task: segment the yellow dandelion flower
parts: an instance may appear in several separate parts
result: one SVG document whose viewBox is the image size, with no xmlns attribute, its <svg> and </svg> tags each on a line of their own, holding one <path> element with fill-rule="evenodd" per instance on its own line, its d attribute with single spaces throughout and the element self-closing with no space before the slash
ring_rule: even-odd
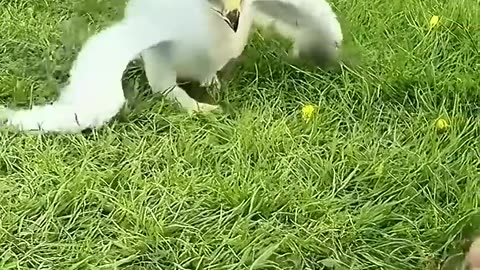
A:
<svg viewBox="0 0 480 270">
<path fill-rule="evenodd" d="M 443 132 L 446 131 L 449 126 L 448 122 L 446 122 L 448 121 L 442 118 L 439 118 L 436 122 L 435 124 L 436 128 L 439 132 Z"/>
<path fill-rule="evenodd" d="M 436 16 L 432 16 L 430 20 L 430 27 L 432 28 L 436 26 L 437 26 L 437 25 L 439 22 L 439 17 L 435 15 Z"/>
<path fill-rule="evenodd" d="M 304 105 L 302 109 L 302 117 L 305 121 L 309 121 L 312 117 L 313 118 L 315 111 L 315 107 L 312 105 Z"/>
</svg>

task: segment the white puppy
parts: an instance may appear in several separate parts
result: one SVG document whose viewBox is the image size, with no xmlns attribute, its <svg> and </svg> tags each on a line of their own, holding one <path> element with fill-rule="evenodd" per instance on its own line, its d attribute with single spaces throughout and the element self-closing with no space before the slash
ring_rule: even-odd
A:
<svg viewBox="0 0 480 270">
<path fill-rule="evenodd" d="M 98 128 L 110 120 L 119 112 L 125 101 L 121 80 L 124 71 L 129 62 L 139 56 L 143 59 L 145 71 L 152 91 L 164 93 L 168 98 L 176 101 L 188 112 L 215 110 L 217 106 L 201 103 L 190 97 L 177 83 L 177 78 L 186 78 L 207 84 L 216 81 L 216 73 L 232 59 L 238 57 L 243 52 L 254 24 L 274 30 L 294 41 L 293 55 L 314 60 L 320 65 L 336 59 L 337 51 L 343 39 L 340 26 L 332 9 L 324 0 L 143 0 L 131 0 L 127 6 L 124 19 L 90 38 L 84 45 L 71 69 L 69 84 L 61 91 L 59 99 L 51 104 L 39 106 L 23 110 L 0 109 L 0 118 L 4 119 L 5 125 L 13 126 L 20 130 L 69 133 L 76 133 L 88 128 Z"/>
</svg>

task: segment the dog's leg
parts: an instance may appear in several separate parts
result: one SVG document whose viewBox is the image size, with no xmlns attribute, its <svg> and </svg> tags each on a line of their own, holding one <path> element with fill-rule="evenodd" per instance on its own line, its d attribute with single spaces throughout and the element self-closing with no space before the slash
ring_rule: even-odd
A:
<svg viewBox="0 0 480 270">
<path fill-rule="evenodd" d="M 153 93 L 162 93 L 170 100 L 178 102 L 181 107 L 190 113 L 197 112 L 206 112 L 218 109 L 219 107 L 214 105 L 198 102 L 187 94 L 188 93 L 176 83 L 177 78 L 177 74 L 168 58 L 168 51 L 164 49 L 164 47 L 157 46 L 148 49 L 141 53 L 144 64 L 145 72 L 149 83 L 152 89 Z"/>
</svg>

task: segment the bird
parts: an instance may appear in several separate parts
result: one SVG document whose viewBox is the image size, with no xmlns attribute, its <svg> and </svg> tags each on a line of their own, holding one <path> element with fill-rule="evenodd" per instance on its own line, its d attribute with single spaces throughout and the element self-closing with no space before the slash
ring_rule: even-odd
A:
<svg viewBox="0 0 480 270">
<path fill-rule="evenodd" d="M 97 129 L 102 127 L 118 114 L 126 100 L 124 94 L 121 81 L 123 73 L 130 62 L 138 58 L 142 60 L 146 76 L 153 93 L 162 93 L 166 98 L 176 102 L 188 113 L 203 113 L 219 110 L 219 106 L 198 101 L 188 95 L 179 80 L 188 80 L 200 82 L 205 87 L 220 84 L 217 73 L 231 61 L 241 56 L 253 31 L 258 28 L 276 32 L 281 36 L 293 41 L 291 52 L 293 57 L 311 60 L 320 67 L 338 62 L 338 56 L 343 40 L 341 26 L 335 13 L 329 3 L 323 0 L 131 0 L 126 5 L 123 18 L 90 37 L 82 46 L 69 72 L 69 80 L 61 90 L 58 99 L 49 104 L 35 105 L 28 109 L 15 109 L 0 107 L 0 125 L 12 127 L 18 131 L 52 133 L 79 133 L 87 129 Z"/>
</svg>

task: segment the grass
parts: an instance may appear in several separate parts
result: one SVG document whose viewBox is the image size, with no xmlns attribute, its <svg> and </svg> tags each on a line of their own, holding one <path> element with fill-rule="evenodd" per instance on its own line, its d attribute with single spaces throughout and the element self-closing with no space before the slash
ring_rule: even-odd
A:
<svg viewBox="0 0 480 270">
<path fill-rule="evenodd" d="M 333 0 L 346 31 L 348 53 L 357 65 L 336 75 L 290 66 L 285 57 L 285 48 L 275 41 L 264 41 L 256 36 L 246 52 L 250 59 L 235 74 L 222 98 L 233 110 L 230 114 L 189 117 L 161 98 L 146 95 L 133 103 L 125 119 L 116 121 L 101 130 L 81 135 L 29 135 L 0 132 L 0 269 L 419 269 L 437 269 L 446 257 L 461 251 L 463 240 L 480 232 L 480 106 L 480 9 L 478 0 L 439 1 L 433 0 L 382 1 L 378 0 Z M 0 95 L 4 103 L 25 106 L 54 99 L 59 82 L 63 83 L 79 45 L 86 37 L 122 14 L 114 1 L 35 0 L 23 1 L 0 0 Z M 305 124 L 299 114 L 302 105 L 311 103 L 318 107 L 315 119 Z M 448 120 L 449 128 L 441 134 L 435 128 L 435 121 L 441 117 Z M 440 25 L 429 31 L 429 21 L 432 15 L 440 16 Z M 132 83 L 145 87 L 145 81 L 136 76 Z M 134 69 L 129 75 L 140 73 Z"/>
</svg>

